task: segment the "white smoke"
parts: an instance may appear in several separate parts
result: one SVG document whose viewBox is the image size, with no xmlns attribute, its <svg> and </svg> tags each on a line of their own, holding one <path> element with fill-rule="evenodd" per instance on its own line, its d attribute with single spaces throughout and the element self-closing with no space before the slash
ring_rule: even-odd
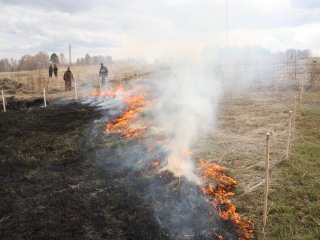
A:
<svg viewBox="0 0 320 240">
<path fill-rule="evenodd" d="M 184 176 L 190 181 L 199 182 L 194 172 L 194 161 L 189 152 L 193 144 L 197 141 L 200 134 L 204 134 L 208 128 L 213 125 L 218 105 L 218 101 L 221 94 L 220 85 L 216 79 L 208 75 L 206 71 L 206 65 L 204 60 L 191 58 L 194 60 L 181 60 L 173 64 L 169 73 L 163 74 L 156 79 L 155 90 L 157 93 L 157 98 L 154 102 L 156 103 L 153 109 L 153 113 L 156 119 L 157 125 L 165 135 L 167 140 L 165 144 L 168 155 L 163 170 L 168 170 L 174 173 L 178 177 Z"/>
</svg>

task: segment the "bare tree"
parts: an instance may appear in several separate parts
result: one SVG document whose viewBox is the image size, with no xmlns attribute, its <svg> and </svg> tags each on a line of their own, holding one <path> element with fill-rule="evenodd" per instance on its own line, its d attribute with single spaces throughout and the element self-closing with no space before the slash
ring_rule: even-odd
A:
<svg viewBox="0 0 320 240">
<path fill-rule="evenodd" d="M 43 51 L 39 51 L 36 55 L 33 56 L 34 62 L 36 66 L 36 67 L 38 70 L 47 67 L 47 66 L 49 62 L 49 57 L 47 53 Z"/>
<path fill-rule="evenodd" d="M 308 66 L 310 67 L 309 77 L 309 82 L 307 84 L 306 89 L 308 90 L 314 86 L 316 82 L 318 82 L 320 79 L 320 63 L 316 62 L 318 61 L 314 61 Z"/>
<path fill-rule="evenodd" d="M 5 59 L 1 59 L 0 62 L 0 72 L 7 72 L 12 71 L 12 66 L 9 62 L 9 61 L 6 57 Z"/>
<path fill-rule="evenodd" d="M 44 87 L 48 88 L 48 82 L 44 76 L 45 75 L 42 70 L 42 69 L 46 68 L 49 62 L 49 54 L 43 51 L 41 51 L 36 54 L 36 55 L 33 56 L 33 61 L 36 67 L 37 72 L 38 74 L 37 78 L 38 82 L 38 87 L 39 91 Z"/>
<path fill-rule="evenodd" d="M 91 58 L 89 54 L 87 53 L 85 56 L 85 65 L 90 65 L 91 63 Z"/>
<path fill-rule="evenodd" d="M 18 71 L 20 71 L 35 70 L 36 68 L 36 67 L 34 63 L 33 58 L 31 55 L 24 55 L 24 57 L 23 55 L 19 61 L 18 66 Z"/>
</svg>

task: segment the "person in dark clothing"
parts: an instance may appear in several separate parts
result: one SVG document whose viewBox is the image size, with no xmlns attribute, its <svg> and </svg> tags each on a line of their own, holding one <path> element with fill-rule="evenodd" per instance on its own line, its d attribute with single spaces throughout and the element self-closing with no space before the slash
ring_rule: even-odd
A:
<svg viewBox="0 0 320 240">
<path fill-rule="evenodd" d="M 104 63 L 101 63 L 101 65 L 99 73 L 99 77 L 101 77 L 101 86 L 104 86 L 106 81 L 106 79 L 108 75 L 108 71 L 107 67 L 102 64 Z"/>
<path fill-rule="evenodd" d="M 54 64 L 53 70 L 54 72 L 55 77 L 57 77 L 58 73 L 58 67 Z"/>
<path fill-rule="evenodd" d="M 65 71 L 64 76 L 63 78 L 65 82 L 65 91 L 71 91 L 72 85 L 71 86 L 73 79 L 74 81 L 73 75 L 69 67 L 68 66 L 66 73 Z"/>
<path fill-rule="evenodd" d="M 52 77 L 53 69 L 52 65 L 50 63 L 49 70 L 49 77 Z"/>
</svg>

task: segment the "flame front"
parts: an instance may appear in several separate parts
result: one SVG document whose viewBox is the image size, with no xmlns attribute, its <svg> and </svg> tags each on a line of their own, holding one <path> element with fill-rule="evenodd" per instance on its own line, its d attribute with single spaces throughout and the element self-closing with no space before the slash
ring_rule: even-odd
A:
<svg viewBox="0 0 320 240">
<path fill-rule="evenodd" d="M 221 218 L 221 220 L 232 226 L 236 231 L 239 240 L 253 239 L 253 234 L 252 225 L 250 220 L 242 217 L 237 213 L 236 208 L 230 199 L 230 198 L 235 196 L 234 189 L 237 184 L 237 182 L 226 174 L 224 167 L 218 165 L 213 163 L 209 163 L 204 160 L 200 160 L 199 163 L 202 175 L 201 178 L 203 184 L 199 185 L 204 195 L 218 213 Z M 127 93 L 122 95 L 131 95 L 130 97 L 126 97 L 123 101 L 126 106 L 126 110 L 118 117 L 106 123 L 105 133 L 115 133 L 124 138 L 131 139 L 139 138 L 146 129 L 146 122 L 142 119 L 143 123 L 137 124 L 137 121 L 141 120 L 138 116 L 141 111 L 146 107 L 146 103 L 145 94 L 133 95 Z M 141 160 L 137 163 L 145 165 L 151 169 L 160 167 L 162 162 L 160 155 L 156 155 L 153 159 L 145 160 L 147 161 Z M 192 158 L 192 153 L 190 150 L 186 150 L 179 156 L 183 159 Z M 111 91 L 103 95 L 109 97 L 114 97 L 117 91 Z M 145 153 L 153 152 L 157 147 L 154 146 L 149 146 Z M 216 233 L 216 239 L 223 240 L 223 233 Z M 183 161 L 182 167 L 186 167 L 186 161 Z M 160 136 L 154 136 L 155 139 Z"/>
<path fill-rule="evenodd" d="M 235 196 L 234 189 L 237 184 L 235 180 L 231 178 L 226 175 L 224 167 L 218 165 L 213 163 L 209 163 L 202 159 L 199 161 L 202 173 L 202 179 L 204 183 L 201 188 L 205 196 L 210 202 L 212 205 L 218 212 L 220 216 L 224 221 L 228 221 L 232 223 L 233 227 L 237 229 L 238 233 L 238 240 L 253 239 L 252 231 L 252 225 L 250 220 L 246 218 L 242 218 L 236 211 L 236 207 L 229 198 Z M 221 235 L 217 235 L 219 239 L 223 239 Z"/>
<path fill-rule="evenodd" d="M 117 94 L 124 95 L 125 91 L 123 87 L 122 86 L 118 86 L 120 87 L 109 89 L 104 91 L 100 91 L 96 89 L 93 89 L 91 92 L 90 96 L 93 97 L 97 98 L 98 97 L 103 97 L 114 98 Z"/>
<path fill-rule="evenodd" d="M 106 123 L 106 128 L 105 132 L 108 133 L 117 133 L 121 135 L 123 137 L 128 138 L 130 139 L 139 137 L 143 132 L 146 129 L 143 127 L 132 126 L 133 120 L 134 122 L 134 117 L 145 107 L 146 103 L 145 99 L 145 95 L 141 94 L 142 95 L 136 95 L 128 98 L 124 100 L 125 105 L 126 103 L 127 108 L 125 112 L 119 117 Z"/>
</svg>

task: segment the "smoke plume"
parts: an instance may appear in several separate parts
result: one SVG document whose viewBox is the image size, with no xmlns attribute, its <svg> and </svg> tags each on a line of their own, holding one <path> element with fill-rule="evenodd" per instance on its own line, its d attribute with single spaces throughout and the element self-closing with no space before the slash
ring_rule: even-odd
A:
<svg viewBox="0 0 320 240">
<path fill-rule="evenodd" d="M 184 176 L 189 180 L 195 182 L 199 182 L 194 172 L 194 162 L 190 150 L 192 146 L 197 140 L 200 134 L 204 134 L 207 129 L 212 127 L 217 110 L 219 97 L 221 92 L 219 83 L 213 77 L 206 73 L 206 63 L 200 59 L 198 61 L 193 58 L 193 60 L 180 60 L 172 64 L 170 70 L 157 76 L 154 81 L 153 90 L 155 97 L 153 110 L 153 114 L 156 121 L 157 130 L 164 134 L 166 138 L 165 149 L 166 147 L 167 157 L 163 169 L 173 172 L 175 176 L 179 177 Z"/>
</svg>

